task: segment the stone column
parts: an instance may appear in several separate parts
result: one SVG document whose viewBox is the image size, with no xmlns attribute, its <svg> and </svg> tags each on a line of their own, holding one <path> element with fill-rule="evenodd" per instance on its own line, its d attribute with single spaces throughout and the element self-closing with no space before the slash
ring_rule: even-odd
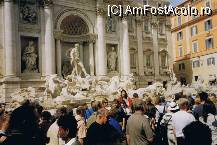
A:
<svg viewBox="0 0 217 145">
<path fill-rule="evenodd" d="M 45 16 L 45 54 L 46 54 L 45 58 L 46 70 L 45 68 L 46 74 L 45 72 L 46 76 L 49 75 L 54 74 L 56 73 L 55 62 L 55 47 L 53 31 L 53 17 L 52 0 L 43 0 L 44 4 Z"/>
<path fill-rule="evenodd" d="M 121 71 L 123 76 L 128 76 L 130 73 L 130 61 L 129 46 L 129 41 L 128 26 L 127 18 L 124 16 L 122 19 L 121 23 L 122 29 L 122 43 L 121 41 L 122 45 L 122 56 L 121 65 L 122 71 Z"/>
<path fill-rule="evenodd" d="M 80 49 L 79 47 L 79 51 L 80 55 L 79 53 L 80 57 L 80 60 L 83 64 L 84 62 L 84 48 L 83 47 L 84 43 L 82 42 L 80 42 L 79 45 Z"/>
<path fill-rule="evenodd" d="M 90 75 L 93 76 L 94 76 L 94 46 L 93 42 L 89 42 L 89 61 L 90 71 Z"/>
<path fill-rule="evenodd" d="M 169 68 L 171 68 L 172 70 L 173 66 L 173 61 L 174 63 L 173 58 L 173 51 L 174 51 L 172 47 L 173 47 L 171 42 L 175 42 L 176 41 L 172 41 L 171 27 L 170 20 L 171 19 L 168 19 L 166 25 L 166 30 L 165 28 L 166 32 L 167 37 L 166 35 L 167 39 L 167 52 L 168 50 L 167 62 L 169 66 Z"/>
<path fill-rule="evenodd" d="M 159 53 L 158 38 L 158 27 L 157 27 L 158 25 L 157 20 L 154 20 L 152 23 L 152 30 L 153 42 L 154 58 L 154 68 L 155 80 L 158 80 L 159 78 Z"/>
<path fill-rule="evenodd" d="M 56 52 L 57 56 L 56 54 L 57 58 L 57 72 L 58 76 L 62 76 L 62 60 L 61 45 L 61 40 L 56 40 Z"/>
<path fill-rule="evenodd" d="M 5 74 L 6 78 L 16 77 L 16 66 L 15 61 L 16 53 L 15 41 L 14 37 L 15 35 L 13 27 L 14 22 L 13 21 L 13 17 L 14 13 L 13 9 L 13 0 L 4 0 L 4 38 L 5 62 Z"/>
<path fill-rule="evenodd" d="M 104 10 L 102 8 L 98 8 L 97 11 L 97 20 L 96 24 L 97 34 L 98 35 L 96 43 L 97 45 L 96 57 L 98 58 L 96 69 L 97 69 L 96 74 L 98 76 L 106 76 L 107 72 L 107 68 L 106 53 L 105 37 L 105 25 Z"/>
<path fill-rule="evenodd" d="M 142 31 L 143 33 L 142 28 L 143 24 L 142 20 L 139 20 L 138 18 L 137 23 L 137 32 L 138 48 L 138 58 L 139 74 L 140 76 L 144 76 L 144 63 L 143 48 L 143 38 Z"/>
</svg>

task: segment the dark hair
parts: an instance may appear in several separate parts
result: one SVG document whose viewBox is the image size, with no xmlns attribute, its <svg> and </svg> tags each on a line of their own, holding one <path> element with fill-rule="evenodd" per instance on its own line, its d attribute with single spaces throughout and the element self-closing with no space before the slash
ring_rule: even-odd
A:
<svg viewBox="0 0 217 145">
<path fill-rule="evenodd" d="M 199 93 L 199 94 L 201 101 L 206 101 L 208 98 L 208 93 L 204 92 L 203 92 Z"/>
<path fill-rule="evenodd" d="M 77 122 L 74 116 L 68 115 L 64 115 L 60 117 L 57 122 L 58 126 L 59 126 L 66 130 L 67 128 L 69 131 L 69 137 L 74 138 L 76 137 L 77 133 Z"/>
<path fill-rule="evenodd" d="M 31 138 L 36 135 L 36 133 L 38 129 L 38 123 L 37 125 L 38 118 L 36 114 L 36 109 L 34 105 L 29 102 L 25 102 L 24 104 L 16 109 L 11 113 L 11 117 L 10 118 L 8 132 L 9 134 L 13 132 L 15 130 L 24 135 L 24 137 L 25 135 L 27 140 Z"/>
<path fill-rule="evenodd" d="M 43 111 L 41 115 L 41 118 L 42 116 L 45 120 L 49 121 L 50 120 L 52 116 L 50 112 L 46 111 Z"/>
<path fill-rule="evenodd" d="M 204 122 L 207 122 L 208 114 L 210 113 L 214 115 L 216 115 L 216 108 L 213 102 L 209 100 L 207 100 L 203 105 L 202 115 Z"/>
<path fill-rule="evenodd" d="M 83 106 L 79 106 L 76 110 L 76 113 L 81 116 L 83 117 L 85 113 L 85 108 Z"/>
<path fill-rule="evenodd" d="M 92 101 L 91 102 L 91 108 L 93 106 L 96 101 L 94 100 Z"/>
<path fill-rule="evenodd" d="M 96 100 L 92 107 L 93 111 L 95 112 L 99 110 L 101 107 L 102 109 L 102 105 L 101 102 L 97 101 Z"/>
<path fill-rule="evenodd" d="M 124 93 L 125 91 L 125 95 L 124 98 L 127 99 L 128 98 L 128 94 L 127 94 L 126 90 L 122 89 L 121 92 L 121 96 L 123 91 Z"/>
<path fill-rule="evenodd" d="M 211 145 L 212 143 L 212 136 L 210 128 L 206 125 L 200 122 L 200 121 L 197 121 L 193 122 L 186 126 L 183 130 L 183 131 L 185 138 L 185 145 Z"/>
<path fill-rule="evenodd" d="M 134 93 L 133 96 L 134 98 L 138 98 L 139 97 L 137 93 Z"/>
</svg>

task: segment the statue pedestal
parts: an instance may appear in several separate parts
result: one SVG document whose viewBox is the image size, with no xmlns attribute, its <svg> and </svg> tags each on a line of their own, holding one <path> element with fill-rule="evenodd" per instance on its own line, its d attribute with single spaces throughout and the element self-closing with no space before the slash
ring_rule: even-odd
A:
<svg viewBox="0 0 217 145">
<path fill-rule="evenodd" d="M 115 76 L 119 76 L 119 72 L 117 71 L 110 71 L 109 73 L 108 71 L 108 76 L 111 77 Z"/>
</svg>

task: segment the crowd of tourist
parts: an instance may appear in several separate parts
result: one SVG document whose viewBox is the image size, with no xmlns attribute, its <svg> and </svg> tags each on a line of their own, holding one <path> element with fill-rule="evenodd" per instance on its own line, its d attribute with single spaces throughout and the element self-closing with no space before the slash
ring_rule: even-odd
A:
<svg viewBox="0 0 217 145">
<path fill-rule="evenodd" d="M 217 145 L 217 115 L 216 117 L 217 100 L 215 94 L 209 94 L 205 92 L 190 96 L 186 96 L 181 93 L 176 94 L 171 102 L 166 101 L 164 96 L 157 96 L 150 98 L 140 99 L 136 93 L 131 97 L 129 97 L 126 91 L 122 89 L 120 96 L 116 99 L 110 102 L 105 98 L 101 101 L 91 101 L 90 106 L 87 104 L 78 104 L 74 107 L 65 106 L 57 109 L 54 115 L 49 110 L 45 110 L 40 104 L 34 102 L 26 101 L 19 107 L 11 112 L 5 111 L 5 104 L 1 104 L 0 109 L 0 144 L 3 145 Z"/>
</svg>

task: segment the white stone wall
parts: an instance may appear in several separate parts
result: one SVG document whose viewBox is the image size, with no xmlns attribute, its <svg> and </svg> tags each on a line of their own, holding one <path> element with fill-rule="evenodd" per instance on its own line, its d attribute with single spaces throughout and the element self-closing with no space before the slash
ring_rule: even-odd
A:
<svg viewBox="0 0 217 145">
<path fill-rule="evenodd" d="M 198 76 L 202 78 L 205 82 L 206 83 L 210 82 L 209 81 L 209 76 L 211 75 L 215 75 L 217 78 L 217 66 L 216 68 L 217 62 L 217 53 L 212 53 L 214 54 L 211 54 L 195 58 L 191 59 L 192 63 L 194 62 L 192 61 L 199 60 L 200 62 L 200 67 L 194 68 L 193 67 L 194 66 L 190 66 L 192 67 L 192 72 L 193 72 L 192 77 L 192 82 L 195 82 L 195 76 Z M 215 58 L 215 65 L 212 65 L 208 66 L 207 63 L 207 59 L 213 57 Z"/>
<path fill-rule="evenodd" d="M 132 31 L 128 32 L 128 37 L 124 36 L 126 43 L 129 36 L 129 52 L 133 58 L 134 66 L 131 66 L 130 73 L 134 73 L 137 81 L 137 86 L 142 86 L 146 85 L 150 82 L 160 81 L 161 82 L 168 80 L 169 78 L 167 74 L 162 74 L 160 65 L 159 53 L 161 49 L 165 49 L 168 53 L 168 59 L 170 66 L 172 61 L 171 56 L 172 56 L 171 45 L 168 45 L 168 41 L 171 40 L 170 29 L 165 29 L 166 31 L 164 36 L 160 36 L 158 33 L 158 18 L 150 19 L 150 33 L 144 33 L 144 23 L 147 19 L 132 17 Z M 19 87 L 24 87 L 31 85 L 32 81 L 40 81 L 46 74 L 46 53 L 45 30 L 46 19 L 45 16 L 45 9 L 42 7 L 39 8 L 38 24 L 33 26 L 31 25 L 23 25 L 19 24 L 19 15 L 18 6 L 16 3 L 14 6 L 14 37 L 14 48 L 16 71 L 16 77 L 22 81 L 16 80 L 14 88 Z M 76 15 L 82 18 L 87 24 L 89 28 L 89 33 L 97 35 L 97 5 L 96 0 L 54 0 L 54 3 L 51 8 L 53 16 L 53 25 L 54 33 L 60 30 L 61 21 L 67 16 L 72 15 Z M 21 73 L 21 51 L 20 36 L 27 36 L 38 37 L 39 45 L 39 65 L 40 73 L 36 74 L 30 74 L 26 75 Z M 117 72 L 108 72 L 107 76 L 121 75 L 121 70 L 128 72 L 127 68 L 123 68 L 124 60 L 129 60 L 122 57 L 123 51 L 127 54 L 126 47 L 124 50 L 124 45 L 122 41 L 123 37 L 123 30 L 127 35 L 127 31 L 123 29 L 123 23 L 122 18 L 116 17 L 116 31 L 108 34 L 105 27 L 105 45 L 110 44 L 117 46 L 118 60 L 118 67 Z M 91 46 L 85 41 L 83 48 L 83 55 L 81 58 L 88 73 L 91 73 L 89 64 L 91 59 L 89 47 L 93 46 L 94 69 L 92 66 L 92 75 L 96 71 L 96 67 L 101 60 L 96 56 L 98 48 L 97 48 L 97 39 Z M 64 61 L 66 58 L 65 54 L 67 49 L 74 46 L 74 42 L 63 41 L 59 43 L 56 38 L 55 47 L 55 60 L 56 68 L 61 69 L 61 64 L 57 61 Z M 0 63 L 0 73 L 2 73 L 5 63 L 3 44 L 4 41 L 3 12 L 2 6 L 0 4 Z M 152 68 L 151 70 L 147 70 L 146 62 L 146 54 L 148 50 L 152 55 L 151 60 Z M 131 28 L 129 23 L 130 19 L 128 19 L 128 27 Z M 57 51 L 57 47 L 61 47 L 59 51 Z M 104 14 L 105 23 L 107 18 Z M 107 61 L 106 54 L 104 60 Z M 55 72 L 60 74 L 59 70 Z M 151 71 L 151 73 L 147 73 L 147 71 Z M 104 9 L 105 13 L 108 10 Z M 6 88 L 11 88 L 6 85 Z M 126 21 L 124 23 L 126 27 Z M 31 83 L 27 82 L 31 80 Z M 128 47 L 128 42 L 126 46 Z M 107 53 L 107 50 L 104 51 Z M 7 95 L 7 91 L 5 91 Z"/>
</svg>

